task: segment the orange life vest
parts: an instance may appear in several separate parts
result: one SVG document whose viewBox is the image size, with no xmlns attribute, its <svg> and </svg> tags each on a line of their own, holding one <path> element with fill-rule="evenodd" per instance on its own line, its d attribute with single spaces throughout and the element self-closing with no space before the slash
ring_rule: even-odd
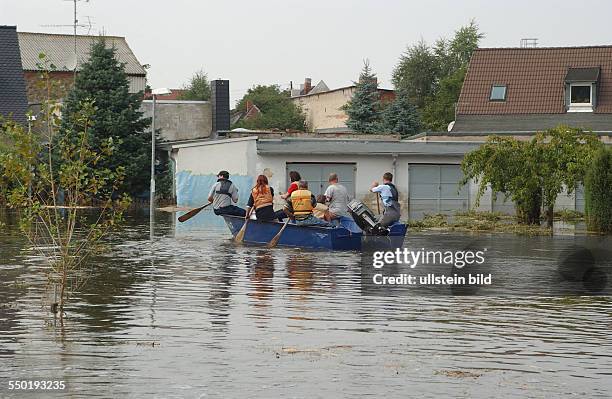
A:
<svg viewBox="0 0 612 399">
<path fill-rule="evenodd" d="M 254 202 L 255 209 L 258 209 L 267 206 L 273 205 L 273 198 L 269 186 L 265 186 L 261 193 L 255 186 L 252 190 L 252 194 Z"/>
<path fill-rule="evenodd" d="M 291 193 L 291 197 L 290 197 L 294 215 L 299 219 L 304 218 L 311 214 L 313 210 L 312 201 L 312 193 L 308 190 L 299 189 Z"/>
</svg>

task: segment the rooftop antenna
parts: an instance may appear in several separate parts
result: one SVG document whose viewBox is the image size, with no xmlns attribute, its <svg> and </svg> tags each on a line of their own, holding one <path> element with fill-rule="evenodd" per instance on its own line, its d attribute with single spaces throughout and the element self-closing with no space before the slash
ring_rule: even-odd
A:
<svg viewBox="0 0 612 399">
<path fill-rule="evenodd" d="M 520 47 L 523 48 L 536 48 L 538 43 L 538 38 L 522 38 L 520 42 Z"/>
</svg>

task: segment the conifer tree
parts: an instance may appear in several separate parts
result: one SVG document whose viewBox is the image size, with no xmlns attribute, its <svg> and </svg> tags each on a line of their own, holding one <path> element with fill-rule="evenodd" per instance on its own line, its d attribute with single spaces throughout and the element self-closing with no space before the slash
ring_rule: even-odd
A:
<svg viewBox="0 0 612 399">
<path fill-rule="evenodd" d="M 83 64 L 76 77 L 74 86 L 69 93 L 62 109 L 62 123 L 59 135 L 65 135 L 76 130 L 71 125 L 74 119 L 72 115 L 78 114 L 83 104 L 89 101 L 93 101 L 94 110 L 89 131 L 90 143 L 94 149 L 100 149 L 102 144 L 110 138 L 114 141 L 116 148 L 112 155 L 96 167 L 114 170 L 121 166 L 125 168 L 126 177 L 120 191 L 132 194 L 138 194 L 147 190 L 149 182 L 151 134 L 144 131 L 150 126 L 150 118 L 144 118 L 141 109 L 142 93 L 129 93 L 129 84 L 124 65 L 117 60 L 115 47 L 108 48 L 102 38 L 92 45 L 89 60 Z"/>
<path fill-rule="evenodd" d="M 366 60 L 358 81 L 356 84 L 356 89 L 352 99 L 343 107 L 349 118 L 346 123 L 348 127 L 357 132 L 364 133 L 374 133 L 380 130 L 380 111 L 381 107 L 378 90 L 378 85 L 376 76 L 372 71 L 368 60 Z"/>
<path fill-rule="evenodd" d="M 402 89 L 396 91 L 396 97 L 384 110 L 382 114 L 382 119 L 381 130 L 385 132 L 399 133 L 403 137 L 409 136 L 417 133 L 420 131 L 421 125 L 419 113 L 415 105 L 410 101 L 410 97 L 406 90 Z"/>
</svg>

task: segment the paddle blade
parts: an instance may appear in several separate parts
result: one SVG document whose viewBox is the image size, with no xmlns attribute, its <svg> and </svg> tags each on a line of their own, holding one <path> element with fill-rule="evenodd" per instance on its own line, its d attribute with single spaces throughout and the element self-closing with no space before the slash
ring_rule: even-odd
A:
<svg viewBox="0 0 612 399">
<path fill-rule="evenodd" d="M 267 247 L 270 248 L 274 248 L 278 243 L 279 242 L 282 235 L 289 222 L 289 219 L 287 219 L 287 220 L 281 229 L 272 239 L 268 244 Z"/>
<path fill-rule="evenodd" d="M 248 222 L 249 219 L 246 219 L 245 222 L 240 230 L 235 237 L 235 242 L 237 243 L 241 243 L 244 241 L 244 237 L 246 232 L 246 229 Z"/>
<path fill-rule="evenodd" d="M 196 208 L 188 212 L 183 215 L 181 215 L 178 219 L 179 222 L 184 222 L 188 220 L 197 214 L 202 210 L 211 204 L 212 203 L 210 203 L 198 208 Z"/>
</svg>

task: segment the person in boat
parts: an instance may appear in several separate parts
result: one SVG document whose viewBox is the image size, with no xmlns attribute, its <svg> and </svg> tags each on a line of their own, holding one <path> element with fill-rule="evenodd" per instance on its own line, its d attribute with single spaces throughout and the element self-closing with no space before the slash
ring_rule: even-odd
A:
<svg viewBox="0 0 612 399">
<path fill-rule="evenodd" d="M 382 178 L 382 185 L 375 181 L 372 185 L 371 190 L 374 193 L 380 194 L 384 206 L 383 215 L 379 221 L 382 227 L 387 227 L 400 220 L 401 214 L 398 191 L 392 181 L 394 176 L 389 172 L 385 172 Z"/>
<path fill-rule="evenodd" d="M 327 205 L 326 204 L 326 199 L 325 195 L 322 194 L 316 197 L 317 204 L 313 210 L 313 215 L 318 218 L 323 220 L 330 221 L 329 209 Z"/>
<path fill-rule="evenodd" d="M 255 213 L 257 220 L 270 221 L 277 219 L 282 220 L 282 217 L 285 217 L 285 213 L 282 211 L 275 212 L 273 208 L 273 202 L 274 192 L 273 188 L 269 186 L 268 179 L 265 175 L 259 175 L 257 178 L 255 187 L 251 191 L 247 204 L 248 209 L 255 206 Z"/>
<path fill-rule="evenodd" d="M 233 204 L 238 202 L 238 190 L 234 184 L 229 179 L 229 172 L 223 170 L 218 173 L 217 177 L 218 179 L 216 183 L 212 186 L 208 196 L 208 201 L 213 203 L 213 210 L 216 215 L 231 215 L 244 217 L 247 214 L 245 210 Z"/>
<path fill-rule="evenodd" d="M 295 220 L 295 224 L 299 226 L 309 226 L 313 225 L 327 227 L 331 227 L 332 225 L 326 221 L 318 218 L 313 215 L 313 211 L 317 203 L 315 196 L 308 189 L 308 183 L 301 179 L 298 184 L 298 189 L 292 192 L 288 206 L 289 213 L 292 214 Z"/>
<path fill-rule="evenodd" d="M 298 190 L 298 183 L 301 179 L 301 175 L 296 171 L 290 171 L 289 173 L 289 177 L 291 182 L 289 187 L 287 191 L 287 193 L 281 195 L 281 198 L 288 200 L 291 195 L 293 191 Z"/>
<path fill-rule="evenodd" d="M 339 184 L 339 179 L 337 173 L 331 173 L 328 179 L 329 185 L 324 194 L 326 198 L 329 210 L 328 221 L 335 219 L 339 219 L 342 217 L 349 217 L 348 208 L 348 203 L 350 200 L 347 189 L 343 185 Z"/>
</svg>

